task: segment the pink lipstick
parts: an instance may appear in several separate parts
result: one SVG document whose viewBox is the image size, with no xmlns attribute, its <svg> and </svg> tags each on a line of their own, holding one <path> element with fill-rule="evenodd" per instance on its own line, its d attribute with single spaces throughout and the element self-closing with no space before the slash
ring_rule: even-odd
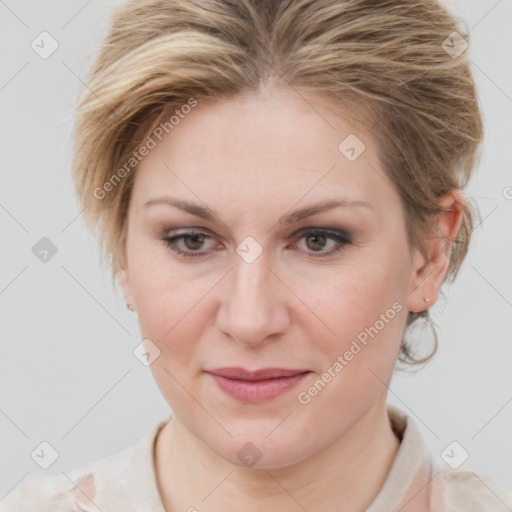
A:
<svg viewBox="0 0 512 512">
<path fill-rule="evenodd" d="M 220 389 L 234 398 L 244 402 L 257 403 L 273 399 L 285 393 L 294 387 L 310 372 L 306 370 L 289 369 L 281 368 L 265 368 L 251 371 L 238 367 L 225 367 L 207 371 L 216 382 Z"/>
</svg>

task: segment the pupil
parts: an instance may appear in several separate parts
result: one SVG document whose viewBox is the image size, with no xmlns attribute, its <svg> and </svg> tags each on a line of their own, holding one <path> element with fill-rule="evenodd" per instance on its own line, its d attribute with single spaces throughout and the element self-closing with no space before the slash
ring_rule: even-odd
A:
<svg viewBox="0 0 512 512">
<path fill-rule="evenodd" d="M 323 241 L 325 240 L 325 236 L 319 235 L 309 235 L 311 236 L 307 237 L 309 240 L 314 239 Z M 317 245 L 309 248 L 316 248 L 316 249 L 320 248 L 320 249 L 322 248 L 324 244 L 323 243 L 317 244 L 314 243 L 314 245 Z"/>
<path fill-rule="evenodd" d="M 201 240 L 202 236 L 197 234 L 196 235 L 191 235 L 187 236 L 184 240 L 186 245 L 188 249 L 199 249 L 203 242 L 203 240 Z M 188 243 L 191 239 L 192 241 L 192 246 L 191 248 L 189 243 Z M 194 242 L 198 244 L 194 247 Z"/>
</svg>

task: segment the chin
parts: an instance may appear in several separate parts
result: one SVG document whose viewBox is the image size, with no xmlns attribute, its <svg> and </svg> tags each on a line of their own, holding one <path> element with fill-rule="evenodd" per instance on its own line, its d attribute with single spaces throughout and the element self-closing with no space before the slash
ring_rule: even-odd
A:
<svg viewBox="0 0 512 512">
<path fill-rule="evenodd" d="M 242 468 L 267 469 L 286 467 L 301 461 L 308 456 L 309 452 L 314 452 L 313 447 L 305 446 L 304 434 L 298 430 L 294 432 L 289 429 L 281 431 L 280 435 L 274 425 L 274 431 L 262 428 L 255 425 L 253 429 L 242 426 L 238 432 L 234 429 L 229 430 L 234 436 L 216 440 L 209 444 L 207 439 L 203 439 L 216 454 L 228 462 Z"/>
</svg>

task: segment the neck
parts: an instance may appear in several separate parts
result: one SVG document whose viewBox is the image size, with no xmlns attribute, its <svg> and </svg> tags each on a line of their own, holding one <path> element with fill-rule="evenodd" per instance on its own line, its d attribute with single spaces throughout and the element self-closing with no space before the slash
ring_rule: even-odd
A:
<svg viewBox="0 0 512 512">
<path fill-rule="evenodd" d="M 203 499 L 210 512 L 223 511 L 241 506 L 245 512 L 255 512 L 264 509 L 269 512 L 293 509 L 301 510 L 336 510 L 342 505 L 345 510 L 364 511 L 369 507 L 384 484 L 400 444 L 392 429 L 387 415 L 385 398 L 377 403 L 342 437 L 313 456 L 287 467 L 267 469 L 246 468 L 232 464 L 217 455 L 198 439 L 175 417 L 161 430 L 156 442 L 155 465 L 158 486 L 164 507 L 167 512 L 201 509 Z"/>
</svg>

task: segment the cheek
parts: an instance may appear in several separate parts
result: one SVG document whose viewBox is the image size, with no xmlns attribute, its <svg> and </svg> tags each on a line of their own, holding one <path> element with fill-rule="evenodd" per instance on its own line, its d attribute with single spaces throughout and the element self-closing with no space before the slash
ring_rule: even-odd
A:
<svg viewBox="0 0 512 512">
<path fill-rule="evenodd" d="M 205 321 L 205 302 L 200 300 L 204 292 L 200 284 L 186 284 L 168 278 L 156 279 L 151 278 L 141 280 L 138 289 L 138 312 L 140 332 L 144 339 L 148 338 L 153 341 L 160 351 L 159 355 L 150 366 L 151 373 L 162 394 L 175 411 L 185 413 L 190 407 L 190 395 L 188 391 L 193 389 L 193 384 L 202 363 L 201 356 L 201 341 L 204 337 Z"/>
<path fill-rule="evenodd" d="M 401 293 L 404 277 L 399 262 L 392 264 L 380 258 L 380 262 L 364 263 L 341 272 L 327 280 L 329 284 L 320 294 L 317 285 L 310 288 L 310 299 L 320 317 L 330 329 L 330 331 L 313 316 L 302 325 L 312 343 L 316 344 L 316 351 L 322 354 L 323 366 L 318 375 L 303 388 L 299 400 L 307 414 L 309 405 L 324 412 L 311 419 L 313 428 L 321 428 L 325 421 L 337 422 L 340 428 L 348 428 L 353 418 L 360 417 L 385 390 L 393 371 L 399 351 L 407 313 Z"/>
<path fill-rule="evenodd" d="M 167 370 L 177 376 L 183 375 L 193 367 L 197 367 L 195 359 L 200 356 L 200 344 L 212 313 L 207 311 L 209 303 L 208 295 L 217 280 L 214 275 L 194 280 L 170 271 L 168 262 L 162 262 L 157 258 L 143 257 L 134 268 L 132 280 L 136 295 L 138 320 L 142 337 L 151 339 L 159 347 L 160 355 L 151 366 L 153 373 Z"/>
<path fill-rule="evenodd" d="M 203 286 L 198 284 L 186 286 L 168 279 L 153 283 L 146 281 L 139 289 L 139 294 L 138 298 L 140 306 L 138 312 L 140 329 L 143 336 L 154 340 L 163 352 L 172 351 L 174 357 L 182 351 L 186 349 L 191 350 L 194 346 L 194 341 L 198 340 L 204 327 L 204 305 L 200 299 L 207 293 L 202 291 Z"/>
<path fill-rule="evenodd" d="M 128 245 L 131 286 L 137 306 L 137 314 L 142 336 L 158 341 L 159 347 L 167 332 L 170 337 L 176 328 L 172 327 L 178 324 L 179 318 L 185 315 L 184 307 L 189 301 L 188 295 L 193 294 L 194 287 L 193 283 L 186 284 L 171 272 L 169 261 L 164 259 L 162 248 L 154 241 L 148 241 L 144 236 L 136 234 Z"/>
<path fill-rule="evenodd" d="M 377 369 L 392 366 L 400 346 L 402 333 L 406 320 L 407 311 L 404 305 L 406 285 L 406 262 L 391 254 L 385 254 L 377 259 L 362 261 L 349 265 L 315 283 L 309 284 L 302 291 L 323 323 L 319 323 L 318 318 L 311 316 L 307 320 L 309 327 L 303 326 L 310 334 L 311 341 L 323 340 L 317 344 L 326 357 L 324 364 L 333 363 L 339 355 L 347 354 L 351 366 L 372 365 Z M 324 335 L 313 336 L 312 330 L 323 330 Z"/>
</svg>

